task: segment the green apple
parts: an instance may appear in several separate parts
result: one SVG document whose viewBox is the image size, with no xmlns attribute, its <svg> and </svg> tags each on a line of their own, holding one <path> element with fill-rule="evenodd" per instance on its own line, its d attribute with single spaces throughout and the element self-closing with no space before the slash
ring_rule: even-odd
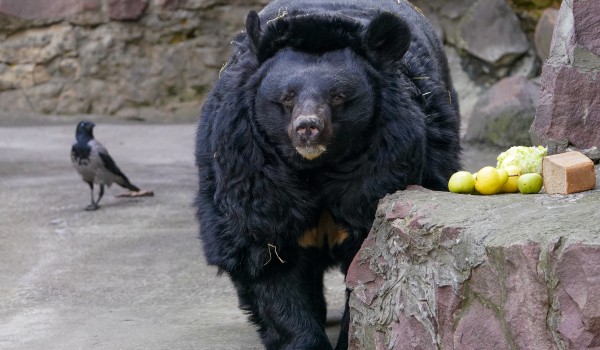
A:
<svg viewBox="0 0 600 350">
<path fill-rule="evenodd" d="M 526 173 L 519 176 L 518 181 L 518 188 L 520 193 L 525 194 L 533 194 L 538 193 L 541 189 L 543 185 L 543 179 L 541 175 L 537 173 Z"/>
<path fill-rule="evenodd" d="M 448 188 L 450 192 L 457 193 L 472 193 L 474 189 L 475 183 L 473 176 L 470 172 L 466 171 L 460 171 L 453 174 L 450 179 L 448 183 Z"/>
</svg>

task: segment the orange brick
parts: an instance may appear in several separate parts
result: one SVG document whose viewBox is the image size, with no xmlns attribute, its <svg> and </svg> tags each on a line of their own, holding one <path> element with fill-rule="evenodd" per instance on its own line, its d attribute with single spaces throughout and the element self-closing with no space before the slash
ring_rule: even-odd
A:
<svg viewBox="0 0 600 350">
<path fill-rule="evenodd" d="M 542 164 L 544 184 L 545 192 L 551 194 L 567 194 L 585 191 L 595 188 L 596 180 L 593 162 L 587 157 L 581 153 L 576 151 L 559 154 L 544 157 Z"/>
</svg>

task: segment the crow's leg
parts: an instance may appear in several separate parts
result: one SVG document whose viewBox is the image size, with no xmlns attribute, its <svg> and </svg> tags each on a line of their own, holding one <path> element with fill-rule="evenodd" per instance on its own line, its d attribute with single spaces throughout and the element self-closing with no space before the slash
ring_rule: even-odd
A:
<svg viewBox="0 0 600 350">
<path fill-rule="evenodd" d="M 91 196 L 91 204 L 86 207 L 85 210 L 90 211 L 92 211 L 98 209 L 98 205 L 97 204 L 94 200 L 94 187 L 93 182 L 88 182 L 89 188 L 90 186 Z"/>
<path fill-rule="evenodd" d="M 98 198 L 95 203 L 98 208 L 99 208 L 99 203 L 102 197 L 103 197 L 105 185 L 104 184 L 100 184 L 100 189 Z"/>
</svg>

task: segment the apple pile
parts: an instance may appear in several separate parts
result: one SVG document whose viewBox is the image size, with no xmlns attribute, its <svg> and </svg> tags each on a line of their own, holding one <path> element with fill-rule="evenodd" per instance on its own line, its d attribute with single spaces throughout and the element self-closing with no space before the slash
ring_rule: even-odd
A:
<svg viewBox="0 0 600 350">
<path fill-rule="evenodd" d="M 498 162 L 496 167 L 488 166 L 484 167 L 477 172 L 472 174 L 467 171 L 459 171 L 452 175 L 448 184 L 448 189 L 454 193 L 474 194 L 491 195 L 501 193 L 511 193 L 534 194 L 539 192 L 543 186 L 543 179 L 541 174 L 543 157 L 547 155 L 547 149 L 541 146 L 535 147 L 515 146 L 506 151 L 501 153 L 497 158 Z"/>
</svg>

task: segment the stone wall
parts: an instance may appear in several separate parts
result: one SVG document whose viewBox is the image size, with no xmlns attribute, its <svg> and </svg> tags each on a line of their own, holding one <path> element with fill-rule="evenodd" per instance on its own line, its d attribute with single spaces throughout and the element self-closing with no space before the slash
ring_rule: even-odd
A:
<svg viewBox="0 0 600 350">
<path fill-rule="evenodd" d="M 452 70 L 453 79 L 459 93 L 464 140 L 471 143 L 483 143 L 500 147 L 531 144 L 528 129 L 533 120 L 538 101 L 540 87 L 538 81 L 542 62 L 547 57 L 559 1 L 497 0 L 484 0 L 480 1 L 462 0 L 447 1 L 441 0 L 416 0 L 415 2 L 431 20 L 440 36 L 444 39 Z"/>
<path fill-rule="evenodd" d="M 535 143 L 549 146 L 549 153 L 557 153 L 572 149 L 580 150 L 594 160 L 600 159 L 600 7 L 600 1 L 565 0 L 561 6 L 559 24 L 554 32 L 550 55 L 543 68 L 540 103 L 531 131 L 531 137 Z"/>
<path fill-rule="evenodd" d="M 202 97 L 211 86 L 228 54 L 231 38 L 241 30 L 248 9 L 260 9 L 268 0 L 57 0 L 49 1 L 27 0 L 0 0 L 0 111 L 28 110 L 40 113 L 55 114 L 91 113 L 143 118 L 158 109 L 164 112 L 179 110 L 197 114 Z M 445 41 L 455 83 L 460 96 L 463 119 L 463 133 L 467 131 L 471 118 L 477 125 L 467 139 L 473 142 L 489 142 L 486 133 L 488 120 L 493 120 L 495 130 L 506 121 L 495 120 L 514 117 L 532 120 L 537 98 L 511 98 L 511 91 L 496 88 L 495 95 L 503 94 L 502 112 L 491 115 L 472 112 L 474 107 L 496 82 L 508 77 L 520 76 L 526 79 L 516 81 L 524 85 L 520 90 L 530 94 L 531 90 L 540 91 L 534 80 L 539 75 L 542 60 L 547 55 L 558 0 L 450 0 L 415 0 L 415 4 L 430 18 L 439 36 Z M 486 108 L 494 113 L 498 108 Z"/>
<path fill-rule="evenodd" d="M 58 0 L 49 1 L 27 0 L 0 0 L 0 108 L 8 111 L 27 110 L 40 113 L 67 114 L 83 113 L 114 114 L 124 117 L 143 117 L 157 108 L 185 110 L 189 106 L 190 112 L 197 115 L 201 98 L 215 80 L 229 50 L 229 43 L 234 35 L 239 32 L 248 10 L 259 8 L 268 1 L 262 0 Z"/>
</svg>

